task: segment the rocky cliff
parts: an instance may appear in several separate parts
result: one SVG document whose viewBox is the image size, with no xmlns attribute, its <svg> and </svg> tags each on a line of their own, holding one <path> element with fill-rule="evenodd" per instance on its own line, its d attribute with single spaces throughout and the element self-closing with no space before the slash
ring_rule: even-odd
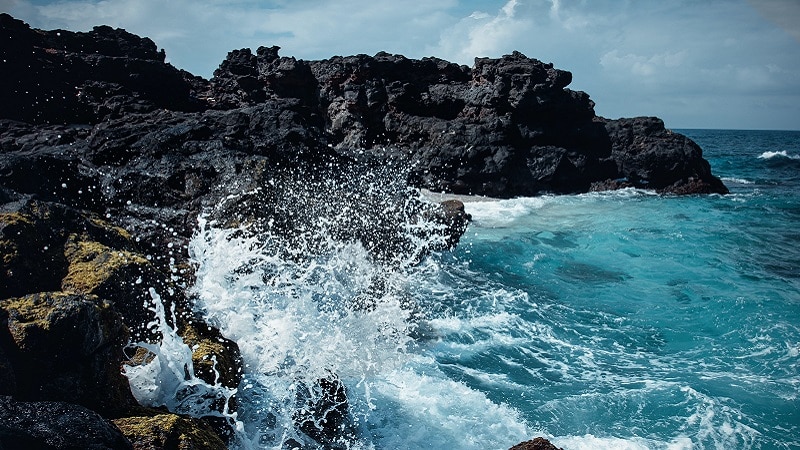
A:
<svg viewBox="0 0 800 450">
<path fill-rule="evenodd" d="M 222 448 L 230 424 L 182 417 L 163 410 L 138 406 L 121 372 L 122 364 L 149 358 L 141 348 L 122 349 L 126 343 L 161 339 L 152 328 L 151 287 L 178 311 L 173 322 L 194 351 L 192 357 L 198 378 L 235 388 L 242 374 L 238 348 L 195 314 L 185 291 L 193 276 L 185 248 L 203 212 L 222 226 L 268 226 L 288 236 L 347 201 L 358 220 L 344 221 L 331 231 L 340 238 L 360 240 L 373 257 L 395 264 L 413 239 L 398 232 L 399 222 L 410 216 L 436 220 L 443 237 L 429 252 L 455 246 L 469 219 L 460 204 L 431 205 L 417 198 L 406 185 L 446 192 L 510 197 L 548 192 L 569 193 L 628 186 L 650 188 L 666 193 L 727 193 L 692 140 L 670 131 L 656 118 L 608 120 L 596 116 L 588 94 L 567 89 L 572 74 L 517 53 L 498 59 L 477 59 L 473 69 L 433 58 L 413 60 L 398 55 L 350 56 L 310 62 L 279 56 L 277 47 L 232 51 L 209 81 L 172 67 L 151 40 L 104 26 L 87 33 L 37 30 L 5 14 L 0 14 L 0 317 L 0 445 L 15 449 L 14 443 L 58 449 L 71 444 L 95 448 L 138 448 Z M 97 430 L 76 444 L 70 434 L 75 427 Z M 366 191 L 352 179 L 371 179 L 382 188 Z"/>
</svg>

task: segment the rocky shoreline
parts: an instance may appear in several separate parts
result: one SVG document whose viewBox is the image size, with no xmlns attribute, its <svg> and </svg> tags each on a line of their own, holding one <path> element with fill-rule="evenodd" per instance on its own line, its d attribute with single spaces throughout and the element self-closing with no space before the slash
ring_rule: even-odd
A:
<svg viewBox="0 0 800 450">
<path fill-rule="evenodd" d="M 656 117 L 610 120 L 595 116 L 588 94 L 567 89 L 572 74 L 517 53 L 497 59 L 478 58 L 473 69 L 433 58 L 414 60 L 384 53 L 307 61 L 279 56 L 277 47 L 232 51 L 209 81 L 172 67 L 151 40 L 102 25 L 87 33 L 36 30 L 6 14 L 0 14 L 0 94 L 0 380 L 0 449 L 51 448 L 224 449 L 233 425 L 221 417 L 195 418 L 137 404 L 121 367 L 148 359 L 147 352 L 125 344 L 161 338 L 148 324 L 153 320 L 150 289 L 157 289 L 168 308 L 175 306 L 174 326 L 191 349 L 195 376 L 235 390 L 243 374 L 238 347 L 194 312 L 189 294 L 193 273 L 186 249 L 202 213 L 221 226 L 252 225 L 291 235 L 321 213 L 319 202 L 291 197 L 300 183 L 330 197 L 356 196 L 368 225 L 354 221 L 334 230 L 341 239 L 360 240 L 373 257 L 389 261 L 409 250 L 397 229 L 400 214 L 435 220 L 442 238 L 425 252 L 455 247 L 469 219 L 459 201 L 433 204 L 422 201 L 407 186 L 457 194 L 504 197 L 636 187 L 672 194 L 727 193 L 694 142 L 669 130 Z M 368 195 L 346 182 L 353 173 L 371 173 L 390 171 L 397 180 Z M 304 213 L 282 209 L 287 202 L 301 203 Z M 547 448 L 541 439 L 514 448 Z"/>
</svg>

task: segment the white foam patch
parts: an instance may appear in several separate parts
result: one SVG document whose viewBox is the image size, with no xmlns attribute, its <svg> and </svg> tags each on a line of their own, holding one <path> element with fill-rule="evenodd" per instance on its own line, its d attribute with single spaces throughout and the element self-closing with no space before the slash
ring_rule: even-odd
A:
<svg viewBox="0 0 800 450">
<path fill-rule="evenodd" d="M 508 226 L 521 217 L 528 216 L 534 211 L 542 208 L 551 201 L 551 197 L 538 197 L 534 198 L 521 198 L 506 200 L 500 200 L 465 203 L 465 211 L 472 216 L 473 223 L 478 226 L 489 228 L 499 228 Z"/>
<path fill-rule="evenodd" d="M 551 441 L 556 446 L 571 450 L 650 450 L 654 447 L 644 439 L 625 439 L 613 437 L 598 437 L 591 434 L 581 436 L 556 437 Z M 692 449 L 694 447 L 674 447 L 674 450 Z"/>
<path fill-rule="evenodd" d="M 747 185 L 754 184 L 754 182 L 746 179 L 741 178 L 729 177 L 723 177 L 720 179 L 724 182 L 734 184 L 738 184 Z"/>
<path fill-rule="evenodd" d="M 513 409 L 493 403 L 482 394 L 469 388 L 461 383 L 441 377 L 434 371 L 429 374 L 419 374 L 416 370 L 402 369 L 388 373 L 385 380 L 375 386 L 376 395 L 379 406 L 376 412 L 380 422 L 369 427 L 375 438 L 377 448 L 392 449 L 430 448 L 435 449 L 452 448 L 482 450 L 489 448 L 508 448 L 532 436 L 532 431 Z"/>
<path fill-rule="evenodd" d="M 768 151 L 764 152 L 757 157 L 761 159 L 785 158 L 795 160 L 800 160 L 800 155 L 794 154 L 789 154 L 784 150 L 782 151 Z"/>
</svg>

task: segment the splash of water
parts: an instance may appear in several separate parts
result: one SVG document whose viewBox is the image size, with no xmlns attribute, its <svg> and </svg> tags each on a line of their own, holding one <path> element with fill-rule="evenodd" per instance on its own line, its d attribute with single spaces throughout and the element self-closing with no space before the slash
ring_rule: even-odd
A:
<svg viewBox="0 0 800 450">
<path fill-rule="evenodd" d="M 153 407 L 165 406 L 170 411 L 197 417 L 211 416 L 227 418 L 236 423 L 236 414 L 230 411 L 230 400 L 236 393 L 236 389 L 225 388 L 218 380 L 219 373 L 215 384 L 209 384 L 195 375 L 192 359 L 192 351 L 168 322 L 164 305 L 160 296 L 152 286 L 149 291 L 152 301 L 150 309 L 154 314 L 154 319 L 147 327 L 162 337 L 159 343 L 140 342 L 133 346 L 147 351 L 139 365 L 124 365 L 124 374 L 128 377 L 133 395 L 141 405 Z M 172 323 L 176 323 L 173 303 L 172 310 Z"/>
<path fill-rule="evenodd" d="M 246 445 L 259 448 L 411 448 L 424 445 L 455 445 L 464 449 L 513 444 L 529 434 L 512 409 L 491 403 L 484 395 L 446 377 L 432 357 L 422 355 L 426 339 L 425 312 L 415 292 L 425 280 L 437 277 L 438 263 L 424 256 L 447 246 L 447 228 L 431 214 L 436 205 L 424 201 L 418 192 L 408 189 L 402 176 L 382 171 L 343 176 L 277 180 L 257 192 L 234 196 L 209 215 L 200 217 L 198 231 L 188 250 L 196 266 L 196 282 L 191 293 L 202 316 L 240 346 L 246 372 L 239 391 L 239 416 L 248 437 Z M 230 220 L 230 214 L 251 213 L 259 207 L 257 220 Z M 253 199 L 269 198 L 269 209 Z M 225 227 L 232 222 L 245 225 Z"/>
</svg>

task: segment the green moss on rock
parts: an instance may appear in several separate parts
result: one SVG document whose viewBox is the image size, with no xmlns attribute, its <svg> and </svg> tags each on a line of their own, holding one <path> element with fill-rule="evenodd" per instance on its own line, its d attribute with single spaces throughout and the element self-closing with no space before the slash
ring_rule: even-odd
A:
<svg viewBox="0 0 800 450">
<path fill-rule="evenodd" d="M 127 340 L 127 331 L 118 315 L 108 304 L 93 296 L 77 295 L 61 292 L 46 292 L 0 301 L 0 307 L 6 317 L 2 333 L 11 337 L 4 351 L 13 368 L 17 395 L 22 400 L 54 400 L 80 404 L 108 416 L 117 416 L 135 404 L 127 380 L 121 373 L 122 347 Z"/>
<path fill-rule="evenodd" d="M 135 450 L 227 450 L 225 443 L 203 422 L 197 419 L 184 417 L 173 414 L 160 414 L 155 416 L 135 417 L 129 417 L 113 420 L 115 424 L 129 440 Z"/>
<path fill-rule="evenodd" d="M 192 356 L 193 364 L 197 377 L 211 384 L 215 383 L 217 374 L 222 385 L 231 388 L 236 388 L 241 380 L 242 372 L 242 364 L 240 350 L 235 342 L 223 337 L 219 330 L 201 322 L 194 321 L 183 324 L 179 329 L 179 333 L 184 341 L 192 350 Z"/>
<path fill-rule="evenodd" d="M 104 288 L 106 283 L 113 282 L 127 282 L 135 284 L 136 280 L 124 279 L 151 270 L 150 263 L 147 259 L 137 254 L 127 251 L 113 249 L 98 242 L 86 241 L 80 241 L 76 235 L 72 235 L 68 240 L 64 249 L 64 254 L 69 265 L 66 276 L 62 280 L 62 290 L 80 293 L 94 294 Z"/>
</svg>

